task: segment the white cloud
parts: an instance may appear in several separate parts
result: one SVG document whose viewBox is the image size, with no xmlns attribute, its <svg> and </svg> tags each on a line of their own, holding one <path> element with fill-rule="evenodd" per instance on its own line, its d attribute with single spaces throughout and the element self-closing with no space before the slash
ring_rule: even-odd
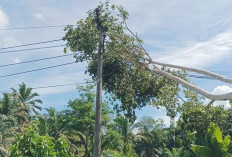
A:
<svg viewBox="0 0 232 157">
<path fill-rule="evenodd" d="M 200 67 L 201 68 L 210 66 L 215 64 L 227 57 L 228 57 L 232 47 L 232 30 L 230 30 L 232 19 L 230 6 L 232 2 L 230 1 L 223 0 L 219 2 L 207 0 L 203 1 L 192 1 L 192 2 L 181 0 L 179 1 L 175 0 L 168 3 L 161 1 L 154 1 L 150 0 L 142 1 L 137 1 L 133 0 L 130 4 L 125 4 L 124 0 L 114 1 L 124 6 L 128 10 L 130 14 L 128 25 L 135 32 L 145 40 L 145 47 L 153 51 L 153 58 L 166 63 L 170 63 L 188 66 Z M 163 54 L 154 54 L 158 52 Z M 205 7 L 209 8 L 206 11 Z"/>
<path fill-rule="evenodd" d="M 214 64 L 226 58 L 231 55 L 232 49 L 232 30 L 229 30 L 225 32 L 220 34 L 209 40 L 204 42 L 200 42 L 193 44 L 192 45 L 181 49 L 177 49 L 174 51 L 166 54 L 161 57 L 162 56 L 156 56 L 157 60 L 161 62 L 187 66 L 192 67 L 196 67 L 200 68 L 209 66 Z"/>
<path fill-rule="evenodd" d="M 0 8 L 0 22 L 1 20 L 0 24 L 0 28 L 6 28 L 9 23 L 9 20 L 7 16 L 3 11 L 1 7 Z"/>
<path fill-rule="evenodd" d="M 40 20 L 44 21 L 45 19 L 45 18 L 42 13 L 37 13 L 33 14 L 33 16 Z"/>
<path fill-rule="evenodd" d="M 232 92 L 232 88 L 228 86 L 222 85 L 224 86 L 218 86 L 215 88 L 214 89 L 212 93 L 213 94 L 223 94 L 227 93 Z M 231 107 L 229 103 L 229 101 L 216 101 L 213 103 L 213 106 L 225 105 L 224 106 L 226 109 Z M 207 100 L 208 102 L 210 101 L 208 100 Z"/>
</svg>

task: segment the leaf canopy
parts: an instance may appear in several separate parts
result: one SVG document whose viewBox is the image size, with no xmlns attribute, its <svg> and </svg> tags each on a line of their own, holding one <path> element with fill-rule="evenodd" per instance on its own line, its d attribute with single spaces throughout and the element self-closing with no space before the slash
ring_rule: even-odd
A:
<svg viewBox="0 0 232 157">
<path fill-rule="evenodd" d="M 138 36 L 129 35 L 126 23 L 129 14 L 120 6 L 111 5 L 107 2 L 104 4 L 100 4 L 100 23 L 105 34 L 103 60 L 103 89 L 112 95 L 112 101 L 120 100 L 120 105 L 116 103 L 114 104 L 115 109 L 119 111 L 124 111 L 127 116 L 135 120 L 135 109 L 140 108 L 152 102 L 154 103 L 160 92 L 165 86 L 166 92 L 161 96 L 166 95 L 164 99 L 168 98 L 174 100 L 173 92 L 168 92 L 179 87 L 175 82 L 159 76 L 155 76 L 152 72 L 144 68 L 142 62 L 146 62 L 143 58 L 145 54 L 143 53 L 142 40 L 137 37 Z M 92 76 L 93 80 L 97 81 L 97 59 L 98 37 L 98 30 L 96 20 L 96 14 L 94 9 L 93 11 L 89 11 L 87 17 L 78 21 L 76 26 L 67 26 L 65 29 L 66 33 L 63 39 L 67 42 L 64 51 L 66 52 L 69 50 L 75 53 L 74 56 L 76 58 L 76 62 L 80 62 L 87 61 L 88 66 L 86 71 Z M 76 52 L 80 52 L 82 54 L 77 56 Z M 169 104 L 165 102 L 164 105 Z M 173 90 L 177 92 L 179 90 Z M 162 106 L 162 103 L 158 104 Z"/>
</svg>

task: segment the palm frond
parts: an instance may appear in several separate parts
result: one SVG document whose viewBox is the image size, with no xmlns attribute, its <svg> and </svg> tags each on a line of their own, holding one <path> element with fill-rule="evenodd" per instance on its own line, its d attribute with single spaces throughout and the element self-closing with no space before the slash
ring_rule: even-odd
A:
<svg viewBox="0 0 232 157">
<path fill-rule="evenodd" d="M 32 98 L 39 97 L 39 94 L 35 92 L 36 93 L 30 93 L 27 98 L 27 100 L 31 100 Z"/>
</svg>

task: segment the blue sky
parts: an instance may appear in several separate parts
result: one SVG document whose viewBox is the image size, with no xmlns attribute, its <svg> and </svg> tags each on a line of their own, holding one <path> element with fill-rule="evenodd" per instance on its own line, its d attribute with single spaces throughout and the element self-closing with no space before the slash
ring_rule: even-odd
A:
<svg viewBox="0 0 232 157">
<path fill-rule="evenodd" d="M 193 1 L 177 0 L 168 1 L 148 0 L 139 1 L 133 0 L 112 0 L 111 3 L 115 3 L 124 6 L 126 10 L 130 13 L 128 24 L 131 29 L 144 39 L 144 45 L 151 55 L 154 60 L 181 65 L 206 69 L 220 73 L 228 72 L 232 76 L 231 68 L 232 64 L 231 60 L 232 54 L 232 9 L 231 11 L 232 1 L 226 0 L 217 1 L 205 0 L 197 0 Z M 99 2 L 92 0 L 87 1 L 75 0 L 64 1 L 50 0 L 47 1 L 43 0 L 24 0 L 10 1 L 0 0 L 0 28 L 5 28 L 52 25 L 74 24 L 79 19 L 85 17 L 87 11 L 96 7 Z M 53 69 L 5 78 L 0 78 L 0 89 L 3 90 L 13 87 L 17 87 L 19 83 L 24 82 L 33 87 L 80 82 L 89 77 L 84 74 L 86 63 L 75 64 Z M 37 29 L 0 31 L 0 47 L 4 47 L 63 38 L 64 32 L 62 28 L 47 28 L 45 29 Z M 74 86 L 66 86 L 68 87 L 57 88 L 41 89 L 37 90 L 44 102 L 43 107 L 53 106 L 57 108 L 61 108 L 66 104 L 68 100 L 77 97 L 77 93 Z M 63 54 L 63 48 L 53 48 L 40 50 L 12 53 L 0 55 L 0 64 L 14 63 L 29 60 L 59 55 Z M 0 74 L 4 75 L 12 73 L 65 63 L 75 61 L 70 55 L 69 57 L 33 63 L 2 68 L 0 68 Z M 232 91 L 231 85 L 216 81 L 194 79 L 193 82 L 199 86 L 213 93 L 220 93 Z M 164 109 L 157 110 L 152 107 L 149 107 L 137 112 L 139 117 L 146 115 L 163 118 L 168 122 Z M 61 41 L 44 45 L 44 46 L 65 44 Z"/>
</svg>

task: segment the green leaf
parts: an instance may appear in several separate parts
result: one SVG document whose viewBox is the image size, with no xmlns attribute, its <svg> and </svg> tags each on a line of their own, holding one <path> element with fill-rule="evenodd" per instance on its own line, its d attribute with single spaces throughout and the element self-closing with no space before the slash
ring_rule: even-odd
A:
<svg viewBox="0 0 232 157">
<path fill-rule="evenodd" d="M 193 145 L 192 144 L 191 149 L 197 156 L 202 157 L 212 157 L 213 156 L 212 153 L 212 149 L 206 146 L 203 146 Z"/>
<path fill-rule="evenodd" d="M 215 128 L 214 133 L 214 135 L 218 143 L 222 143 L 223 139 L 222 138 L 222 132 L 221 132 L 219 127 L 217 126 L 215 126 L 214 130 Z"/>
<path fill-rule="evenodd" d="M 228 148 L 230 144 L 231 140 L 231 136 L 229 135 L 227 135 L 224 139 L 222 143 L 222 149 L 221 147 L 222 151 L 226 152 L 227 150 L 228 152 Z"/>
</svg>

